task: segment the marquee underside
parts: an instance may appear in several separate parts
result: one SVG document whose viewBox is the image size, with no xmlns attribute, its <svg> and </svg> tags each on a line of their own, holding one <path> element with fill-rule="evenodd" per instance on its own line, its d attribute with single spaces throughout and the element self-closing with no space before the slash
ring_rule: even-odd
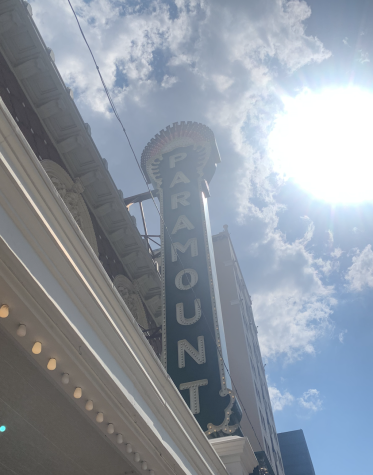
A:
<svg viewBox="0 0 373 475">
<path fill-rule="evenodd" d="M 135 472 L 118 453 L 78 410 L 37 367 L 12 338 L 0 326 L 0 426 L 6 426 L 5 432 L 0 433 L 0 471 L 2 475 L 81 475 L 85 474 L 96 475 L 120 475 Z"/>
</svg>

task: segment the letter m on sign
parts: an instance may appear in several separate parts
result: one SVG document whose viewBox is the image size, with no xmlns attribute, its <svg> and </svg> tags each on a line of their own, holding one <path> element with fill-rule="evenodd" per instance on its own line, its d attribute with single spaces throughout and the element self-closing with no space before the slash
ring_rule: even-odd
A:
<svg viewBox="0 0 373 475">
<path fill-rule="evenodd" d="M 196 238 L 192 238 L 187 241 L 185 245 L 182 245 L 182 244 L 178 242 L 174 243 L 171 244 L 172 262 L 176 262 L 177 260 L 177 251 L 183 252 L 184 254 L 187 250 L 189 246 L 191 249 L 191 257 L 195 257 L 198 256 L 198 249 L 197 240 Z"/>
</svg>

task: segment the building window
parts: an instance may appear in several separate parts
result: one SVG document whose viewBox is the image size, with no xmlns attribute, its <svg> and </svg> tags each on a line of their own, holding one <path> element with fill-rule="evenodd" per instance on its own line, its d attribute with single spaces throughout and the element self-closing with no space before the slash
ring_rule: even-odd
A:
<svg viewBox="0 0 373 475">
<path fill-rule="evenodd" d="M 245 334 L 247 345 L 250 352 L 251 354 L 252 350 L 251 347 L 247 334 Z"/>
<path fill-rule="evenodd" d="M 261 421 L 262 426 L 264 430 L 268 430 L 267 429 L 266 425 L 265 420 L 260 409 L 259 410 Z"/>
<path fill-rule="evenodd" d="M 256 382 L 254 382 L 255 386 L 256 394 L 259 401 L 261 402 L 260 394 L 257 387 Z"/>
<path fill-rule="evenodd" d="M 250 362 L 253 374 L 255 375 L 255 369 L 251 356 L 250 358 Z"/>
<path fill-rule="evenodd" d="M 267 402 L 265 398 L 263 387 L 263 382 L 261 385 L 261 391 L 263 399 L 265 402 L 265 403 L 267 407 Z"/>
<path fill-rule="evenodd" d="M 270 426 L 271 426 L 269 419 L 267 408 L 265 408 L 266 419 L 269 427 Z"/>
<path fill-rule="evenodd" d="M 278 459 L 279 458 L 280 463 L 282 470 L 283 471 L 284 471 L 283 462 L 282 464 L 282 459 L 279 455 Z"/>
</svg>

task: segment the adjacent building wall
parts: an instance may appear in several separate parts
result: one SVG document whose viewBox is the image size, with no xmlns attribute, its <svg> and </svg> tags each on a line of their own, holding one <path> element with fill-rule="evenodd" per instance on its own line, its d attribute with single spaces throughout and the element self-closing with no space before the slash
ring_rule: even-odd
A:
<svg viewBox="0 0 373 475">
<path fill-rule="evenodd" d="M 243 412 L 241 427 L 243 432 L 248 438 L 255 452 L 265 452 L 275 473 L 279 475 L 284 474 L 276 431 L 257 334 L 257 329 L 253 316 L 251 299 L 245 284 L 228 231 L 228 227 L 224 226 L 225 230 L 217 235 L 213 236 L 214 249 L 222 310 L 230 370 Z"/>
</svg>

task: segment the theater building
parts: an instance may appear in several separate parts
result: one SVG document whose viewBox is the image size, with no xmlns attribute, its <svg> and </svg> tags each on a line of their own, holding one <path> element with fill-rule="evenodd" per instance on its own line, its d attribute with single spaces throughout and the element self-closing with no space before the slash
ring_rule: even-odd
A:
<svg viewBox="0 0 373 475">
<path fill-rule="evenodd" d="M 0 474 L 103 475 L 145 474 L 152 475 L 207 474 L 216 475 L 281 474 L 268 451 L 262 457 L 245 425 L 228 370 L 230 355 L 220 297 L 207 210 L 208 184 L 219 158 L 212 133 L 206 126 L 181 124 L 174 129 L 188 131 L 177 145 L 171 139 L 167 149 L 147 149 L 154 168 L 146 169 L 156 190 L 163 191 L 155 169 L 160 163 L 169 168 L 160 172 L 168 188 L 159 198 L 174 240 L 168 241 L 163 228 L 161 273 L 152 253 L 137 228 L 128 210 L 129 203 L 113 181 L 106 160 L 102 158 L 74 102 L 72 91 L 66 87 L 55 64 L 53 52 L 45 44 L 33 20 L 31 6 L 22 0 L 0 0 Z M 194 216 L 189 216 L 184 203 L 193 203 Z M 187 269 L 180 261 L 181 254 L 189 259 Z M 195 172 L 189 184 L 184 180 L 191 170 Z M 190 157 L 196 168 L 186 166 Z M 176 151 L 177 147 L 189 147 L 188 151 Z M 187 156 L 192 148 L 199 154 Z"/>
</svg>

